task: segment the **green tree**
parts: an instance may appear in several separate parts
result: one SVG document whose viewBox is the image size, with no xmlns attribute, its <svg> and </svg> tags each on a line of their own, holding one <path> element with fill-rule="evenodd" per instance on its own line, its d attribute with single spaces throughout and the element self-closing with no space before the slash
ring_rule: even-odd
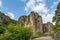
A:
<svg viewBox="0 0 60 40">
<path fill-rule="evenodd" d="M 53 22 L 56 22 L 54 26 L 52 31 L 51 32 L 52 35 L 56 34 L 59 30 L 60 32 L 60 1 L 57 6 L 57 8 L 55 12 L 55 16 L 53 18 Z"/>
<path fill-rule="evenodd" d="M 60 1 L 57 6 L 57 10 L 55 12 L 55 16 L 53 18 L 53 22 L 57 22 L 56 23 L 53 29 L 55 29 L 56 32 L 59 28 L 60 30 Z"/>
<path fill-rule="evenodd" d="M 53 29 L 58 30 L 59 27 L 60 29 L 60 1 L 57 6 L 57 8 L 55 12 L 55 16 L 53 18 L 53 22 L 57 22 L 56 23 Z"/>
<path fill-rule="evenodd" d="M 55 29 L 55 33 L 60 30 L 60 21 L 58 22 L 57 22 L 53 29 L 54 31 Z"/>
<path fill-rule="evenodd" d="M 53 18 L 53 22 L 57 22 L 60 21 L 60 1 L 57 6 L 57 10 L 55 12 L 55 16 Z"/>
</svg>

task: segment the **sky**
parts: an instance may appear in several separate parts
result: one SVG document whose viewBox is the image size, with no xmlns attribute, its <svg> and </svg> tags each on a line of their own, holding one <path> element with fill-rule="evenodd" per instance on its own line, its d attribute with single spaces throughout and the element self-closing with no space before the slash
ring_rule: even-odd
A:
<svg viewBox="0 0 60 40">
<path fill-rule="evenodd" d="M 57 5 L 60 1 L 60 0 L 0 0 L 0 11 L 4 13 L 6 14 L 4 15 L 7 15 L 12 19 L 18 20 L 19 17 L 25 15 L 29 15 L 31 11 L 35 11 L 36 12 L 41 16 L 42 16 L 43 23 L 51 22 L 52 24 L 52 19 L 55 13 L 55 12 Z"/>
</svg>

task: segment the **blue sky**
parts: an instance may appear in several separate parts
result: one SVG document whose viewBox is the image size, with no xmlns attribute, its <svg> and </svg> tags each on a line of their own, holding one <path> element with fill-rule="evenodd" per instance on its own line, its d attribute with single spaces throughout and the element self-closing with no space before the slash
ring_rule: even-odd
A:
<svg viewBox="0 0 60 40">
<path fill-rule="evenodd" d="M 55 13 L 54 12 L 56 9 L 58 2 L 60 2 L 60 0 L 0 0 L 0 11 L 4 13 L 9 16 L 9 17 L 13 19 L 18 20 L 19 17 L 23 15 L 29 15 L 31 11 L 35 11 L 36 12 L 40 15 L 42 16 L 43 23 L 50 22 L 52 23 L 52 17 L 53 17 Z"/>
</svg>

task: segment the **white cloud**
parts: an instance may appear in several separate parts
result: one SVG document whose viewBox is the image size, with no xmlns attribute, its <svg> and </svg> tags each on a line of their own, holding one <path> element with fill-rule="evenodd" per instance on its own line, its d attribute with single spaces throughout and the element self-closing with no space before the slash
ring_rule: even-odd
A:
<svg viewBox="0 0 60 40">
<path fill-rule="evenodd" d="M 48 7 L 46 7 L 45 0 L 30 0 L 26 3 L 26 6 L 25 6 L 25 11 L 31 10 L 30 11 L 34 11 L 37 12 L 41 14 L 41 12 L 46 14 L 45 15 L 48 13 L 49 10 Z M 45 17 L 45 16 L 42 15 L 41 16 L 43 16 L 43 20 L 44 22 L 51 21 L 52 19 L 51 20 L 47 20 L 47 19 L 52 18 L 50 17 L 50 14 Z M 36 3 L 38 3 L 36 4 Z M 48 18 L 47 18 L 48 17 Z M 47 20 L 47 21 L 46 20 Z"/>
<path fill-rule="evenodd" d="M 29 11 L 41 12 L 46 13 L 50 10 L 46 7 L 45 0 L 30 0 L 26 3 L 25 10 L 26 11 L 31 10 Z M 37 3 L 37 4 L 36 5 L 36 3 Z"/>
<path fill-rule="evenodd" d="M 0 7 L 2 7 L 2 0 L 0 0 Z"/>
<path fill-rule="evenodd" d="M 54 15 L 55 14 L 49 14 L 45 15 L 42 15 L 43 23 L 50 22 L 52 23 L 52 19 Z"/>
<path fill-rule="evenodd" d="M 50 7 L 49 9 L 48 6 L 47 7 L 45 1 L 47 0 L 30 0 L 26 3 L 25 10 L 26 12 L 30 11 L 28 12 L 33 11 L 40 13 L 41 17 L 42 15 L 43 23 L 50 22 L 54 24 L 52 21 L 53 17 L 55 13 L 56 7 L 59 1 L 54 2 Z M 44 13 L 44 14 L 43 15 L 43 13 Z"/>
<path fill-rule="evenodd" d="M 15 15 L 11 12 L 8 12 L 6 15 L 10 17 L 12 19 L 14 19 Z"/>
<path fill-rule="evenodd" d="M 49 10 L 45 5 L 44 3 L 40 3 L 40 4 L 32 8 L 33 11 L 40 12 L 47 13 Z"/>
<path fill-rule="evenodd" d="M 53 18 L 54 14 L 55 16 L 55 11 L 58 3 L 60 2 L 58 1 L 55 2 L 52 2 L 54 3 L 50 6 L 49 13 L 48 11 L 47 15 L 42 15 L 43 21 L 43 23 L 49 22 L 53 23 L 54 26 L 56 22 L 52 22 Z"/>
<path fill-rule="evenodd" d="M 28 10 L 33 8 L 35 5 L 35 0 L 29 0 L 26 4 L 25 11 L 29 11 Z"/>
</svg>

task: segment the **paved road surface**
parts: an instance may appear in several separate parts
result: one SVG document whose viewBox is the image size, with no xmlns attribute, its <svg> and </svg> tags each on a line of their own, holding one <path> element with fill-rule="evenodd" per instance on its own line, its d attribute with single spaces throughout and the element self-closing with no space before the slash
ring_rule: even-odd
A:
<svg viewBox="0 0 60 40">
<path fill-rule="evenodd" d="M 46 37 L 41 37 L 33 39 L 34 40 L 55 40 L 53 39 L 49 36 L 44 36 Z"/>
</svg>

